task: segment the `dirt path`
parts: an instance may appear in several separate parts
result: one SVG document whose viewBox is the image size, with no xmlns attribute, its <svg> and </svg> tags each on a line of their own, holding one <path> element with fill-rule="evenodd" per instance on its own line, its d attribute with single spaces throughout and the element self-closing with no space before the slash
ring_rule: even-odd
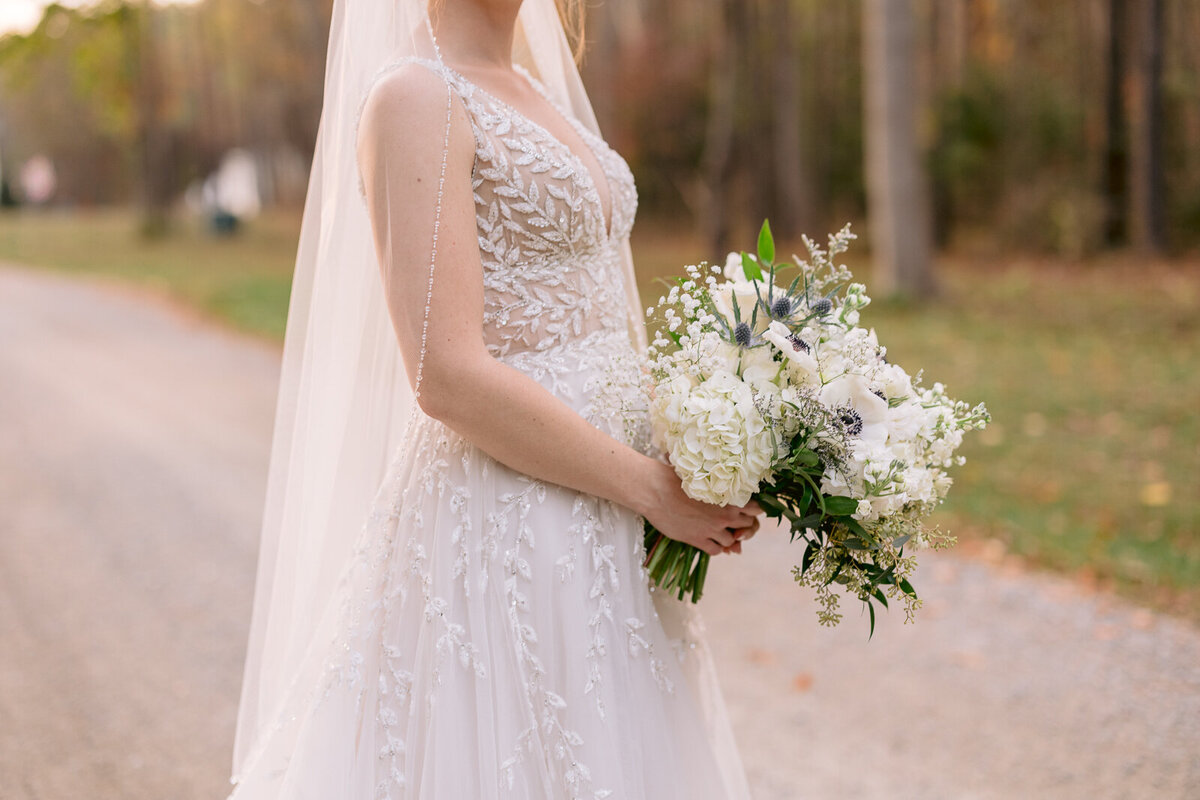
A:
<svg viewBox="0 0 1200 800">
<path fill-rule="evenodd" d="M 23 270 L 0 268 L 0 799 L 186 800 L 224 797 L 252 587 L 255 552 L 278 365 L 274 350 L 214 330 L 125 293 Z M 920 580 L 928 605 L 915 627 L 884 617 L 873 642 L 853 615 L 835 632 L 817 628 L 810 603 L 789 584 L 786 540 L 763 533 L 745 556 L 718 565 L 705 601 L 712 641 L 758 800 L 808 798 L 1200 798 L 1200 631 L 1046 577 L 1012 573 L 953 557 L 930 558 Z"/>
</svg>

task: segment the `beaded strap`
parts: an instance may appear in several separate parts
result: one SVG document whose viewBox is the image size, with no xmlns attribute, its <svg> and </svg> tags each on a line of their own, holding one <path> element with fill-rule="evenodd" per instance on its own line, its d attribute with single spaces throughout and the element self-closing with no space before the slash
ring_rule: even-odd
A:
<svg viewBox="0 0 1200 800">
<path fill-rule="evenodd" d="M 444 137 L 443 155 L 436 199 L 435 212 L 426 300 L 422 326 L 421 342 L 414 388 L 414 399 L 413 410 L 414 415 L 419 405 L 420 392 L 423 374 L 423 365 L 427 350 L 427 336 L 440 229 L 440 222 L 450 141 L 453 103 L 453 88 L 447 80 L 447 107 Z M 426 26 L 438 63 L 442 65 L 442 57 L 429 19 L 426 15 Z"/>
<path fill-rule="evenodd" d="M 423 365 L 427 350 L 427 336 L 434 281 L 434 274 L 438 249 L 441 215 L 450 139 L 453 103 L 453 89 L 447 81 L 447 109 L 445 126 L 443 155 L 436 199 L 435 212 L 426 300 L 424 311 L 420 349 L 414 388 L 414 399 L 419 399 L 423 373 Z"/>
</svg>

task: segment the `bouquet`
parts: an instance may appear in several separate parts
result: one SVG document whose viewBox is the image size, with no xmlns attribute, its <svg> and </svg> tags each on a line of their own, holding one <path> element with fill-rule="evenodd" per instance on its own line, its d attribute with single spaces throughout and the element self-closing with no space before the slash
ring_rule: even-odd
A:
<svg viewBox="0 0 1200 800">
<path fill-rule="evenodd" d="M 718 505 L 758 502 L 768 517 L 788 521 L 792 538 L 805 546 L 793 573 L 796 582 L 815 588 L 820 623 L 833 626 L 840 621 L 838 586 L 867 606 L 873 634 L 876 602 L 886 608 L 890 599 L 903 602 L 908 621 L 920 604 L 911 582 L 916 547 L 948 547 L 954 540 L 924 522 L 950 489 L 949 467 L 964 460 L 955 455 L 965 431 L 984 427 L 990 418 L 983 404 L 972 407 L 949 398 L 940 382 L 924 389 L 920 379 L 888 361 L 873 329 L 859 327 L 860 311 L 870 303 L 865 287 L 834 261 L 854 238 L 848 226 L 829 238 L 827 249 L 805 237 L 808 258 L 777 265 L 769 224 L 763 223 L 756 253 L 731 253 L 725 266 L 691 266 L 647 314 L 658 326 L 648 354 L 649 421 L 655 447 L 667 454 L 689 497 Z M 657 586 L 698 601 L 702 593 L 710 556 L 696 548 L 666 537 L 646 523 L 646 567 Z"/>
</svg>

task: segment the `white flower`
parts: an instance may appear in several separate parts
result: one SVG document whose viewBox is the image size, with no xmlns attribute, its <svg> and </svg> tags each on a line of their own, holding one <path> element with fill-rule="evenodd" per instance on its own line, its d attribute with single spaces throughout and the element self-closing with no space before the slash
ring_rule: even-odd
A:
<svg viewBox="0 0 1200 800">
<path fill-rule="evenodd" d="M 651 408 L 656 437 L 668 454 L 687 494 L 694 499 L 719 505 L 744 505 L 771 470 L 774 451 L 773 435 L 754 403 L 752 389 L 732 372 L 717 371 L 693 389 L 687 381 L 673 380 L 663 384 Z"/>
<path fill-rule="evenodd" d="M 792 338 L 793 335 L 788 327 L 779 321 L 772 321 L 762 336 L 780 351 L 788 362 L 794 377 L 801 383 L 815 383 L 820 381 L 820 371 L 817 362 L 810 351 L 795 343 Z"/>
<path fill-rule="evenodd" d="M 823 405 L 832 410 L 850 408 L 856 413 L 862 425 L 861 429 L 857 434 L 857 438 L 865 442 L 883 442 L 887 440 L 888 403 L 871 391 L 869 382 L 862 376 L 847 373 L 831 381 L 822 388 L 820 398 Z"/>
<path fill-rule="evenodd" d="M 776 382 L 780 372 L 780 365 L 772 358 L 772 352 L 770 348 L 760 346 L 752 348 L 739 348 L 740 366 L 742 379 L 758 392 L 777 393 L 779 388 Z"/>
<path fill-rule="evenodd" d="M 739 281 L 729 281 L 719 284 L 711 290 L 711 297 L 718 312 L 733 326 L 738 319 L 748 324 L 754 319 L 753 331 L 760 334 L 770 321 L 769 316 L 760 309 L 756 314 L 755 310 L 760 292 L 765 301 L 768 289 L 764 283 L 743 280 Z M 737 316 L 734 312 L 735 300 L 737 304 Z"/>
<path fill-rule="evenodd" d="M 917 403 L 909 401 L 901 403 L 894 408 L 889 408 L 888 417 L 889 442 L 907 442 L 917 439 L 920 435 L 923 427 L 926 423 L 927 411 Z"/>
<path fill-rule="evenodd" d="M 875 378 L 887 398 L 908 397 L 913 395 L 914 391 L 911 378 L 904 369 L 894 364 L 882 364 L 876 372 Z"/>
<path fill-rule="evenodd" d="M 732 326 L 735 322 L 734 303 L 736 299 L 738 315 L 743 322 L 749 323 L 753 316 L 755 320 L 754 333 L 762 333 L 770 322 L 770 315 L 759 309 L 756 318 L 755 311 L 760 296 L 765 303 L 769 296 L 779 296 L 784 291 L 776 285 L 772 294 L 772 286 L 764 274 L 764 279 L 752 281 L 745 277 L 740 254 L 730 252 L 724 271 L 725 281 L 710 288 L 710 294 L 717 309 Z"/>
<path fill-rule="evenodd" d="M 732 281 L 745 280 L 742 256 L 739 252 L 730 252 L 727 256 L 723 274 L 726 279 Z"/>
</svg>

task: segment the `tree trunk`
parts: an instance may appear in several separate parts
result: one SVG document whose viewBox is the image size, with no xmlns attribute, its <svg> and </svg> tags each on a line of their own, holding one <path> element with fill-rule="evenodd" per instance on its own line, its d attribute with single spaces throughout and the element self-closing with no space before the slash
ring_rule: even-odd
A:
<svg viewBox="0 0 1200 800">
<path fill-rule="evenodd" d="M 774 93 L 773 107 L 769 108 L 773 128 L 775 197 L 778 208 L 774 227 L 782 237 L 792 238 L 812 224 L 811 187 L 803 164 L 800 102 L 799 69 L 796 37 L 797 31 L 793 0 L 773 0 L 768 22 L 773 34 L 773 45 L 769 65 Z"/>
<path fill-rule="evenodd" d="M 1137 44 L 1133 86 L 1130 166 L 1132 239 L 1135 246 L 1148 252 L 1161 253 L 1166 247 L 1163 160 L 1163 109 L 1162 86 L 1163 56 L 1163 0 L 1142 0 L 1136 7 L 1138 17 L 1133 25 Z"/>
<path fill-rule="evenodd" d="M 741 58 L 740 48 L 744 38 L 744 0 L 722 0 L 720 17 L 723 23 L 713 28 L 715 42 L 710 91 L 710 103 L 702 168 L 704 173 L 705 199 L 703 217 L 703 231 L 710 253 L 723 253 L 730 247 L 731 231 L 727 199 L 731 191 L 737 110 L 737 74 Z"/>
<path fill-rule="evenodd" d="M 863 4 L 863 27 L 866 175 L 867 201 L 872 247 L 876 265 L 875 286 L 880 295 L 901 294 L 918 297 L 933 294 L 934 286 L 931 268 L 930 218 L 926 180 L 916 134 L 915 116 L 916 94 L 914 51 L 914 24 L 912 0 L 865 0 Z"/>
<path fill-rule="evenodd" d="M 1109 246 L 1120 246 L 1128 241 L 1129 176 L 1128 134 L 1123 89 L 1123 81 L 1126 70 L 1126 41 L 1127 15 L 1126 0 L 1108 0 L 1108 22 L 1106 108 L 1106 137 L 1104 163 L 1104 243 Z"/>
<path fill-rule="evenodd" d="M 135 92 L 143 216 L 141 226 L 143 236 L 156 237 L 168 233 L 170 208 L 174 186 L 171 133 L 162 122 L 162 110 L 164 90 L 159 54 L 158 10 L 148 0 L 144 0 L 134 16 L 136 27 L 132 34 L 133 67 L 136 75 Z"/>
</svg>

